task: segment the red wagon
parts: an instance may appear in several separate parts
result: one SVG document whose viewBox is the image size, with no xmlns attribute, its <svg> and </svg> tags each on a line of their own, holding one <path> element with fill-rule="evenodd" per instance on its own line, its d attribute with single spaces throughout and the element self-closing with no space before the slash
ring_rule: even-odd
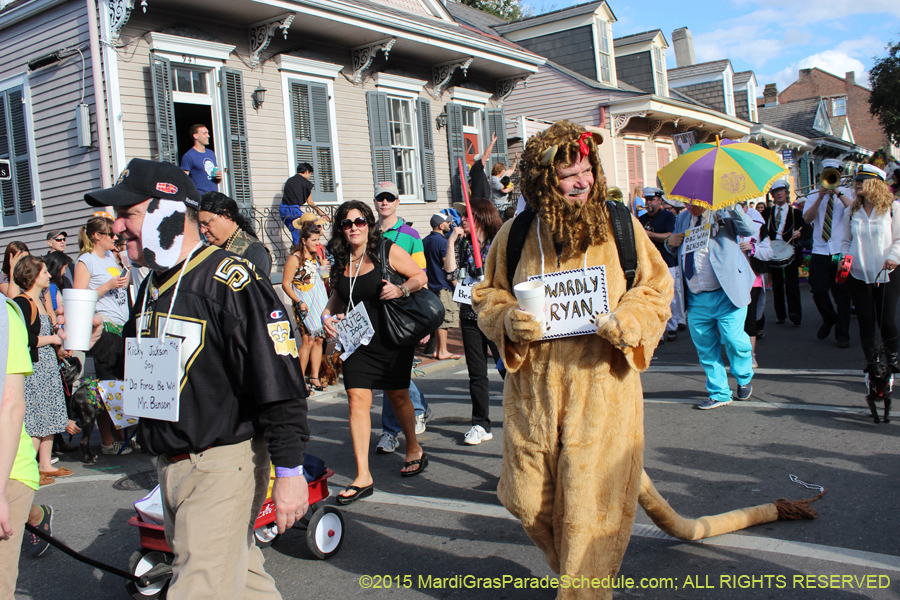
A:
<svg viewBox="0 0 900 600">
<path fill-rule="evenodd" d="M 149 575 L 152 580 L 145 587 L 133 582 L 126 583 L 126 590 L 137 600 L 164 599 L 171 576 L 171 564 L 174 558 L 166 540 L 163 526 L 143 521 L 139 516 L 132 516 L 127 523 L 139 528 L 141 548 L 132 555 L 128 564 L 128 571 L 136 576 Z M 307 546 L 316 557 L 326 560 L 338 552 L 342 544 L 345 524 L 341 512 L 333 506 L 318 506 L 329 494 L 327 479 L 334 475 L 334 470 L 326 469 L 325 474 L 309 483 L 309 516 L 299 520 L 306 528 Z M 274 503 L 268 498 L 261 509 L 256 521 L 254 534 L 258 547 L 269 547 L 280 535 L 275 524 L 276 514 Z"/>
</svg>

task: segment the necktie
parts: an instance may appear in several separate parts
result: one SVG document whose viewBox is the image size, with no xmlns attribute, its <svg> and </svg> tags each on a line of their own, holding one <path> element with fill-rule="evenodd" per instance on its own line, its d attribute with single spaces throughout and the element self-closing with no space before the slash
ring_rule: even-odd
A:
<svg viewBox="0 0 900 600">
<path fill-rule="evenodd" d="M 834 195 L 829 193 L 829 198 L 823 222 L 822 238 L 826 243 L 830 240 L 832 232 L 832 224 L 834 208 Z"/>
<path fill-rule="evenodd" d="M 684 274 L 687 279 L 692 279 L 694 275 L 694 252 L 685 255 L 684 260 Z M 702 216 L 697 216 L 693 227 L 699 227 Z"/>
<path fill-rule="evenodd" d="M 775 233 L 777 234 L 781 223 L 782 213 L 782 207 L 776 207 L 775 212 L 775 218 L 774 223 Z"/>
</svg>

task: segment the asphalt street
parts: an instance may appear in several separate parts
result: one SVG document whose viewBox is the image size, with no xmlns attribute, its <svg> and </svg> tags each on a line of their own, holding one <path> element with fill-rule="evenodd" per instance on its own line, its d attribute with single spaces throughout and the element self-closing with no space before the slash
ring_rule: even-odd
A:
<svg viewBox="0 0 900 600">
<path fill-rule="evenodd" d="M 791 477 L 827 488 L 825 496 L 814 504 L 820 515 L 815 521 L 777 522 L 698 543 L 687 543 L 665 537 L 640 510 L 617 583 L 616 598 L 737 599 L 900 598 L 900 519 L 896 515 L 900 415 L 889 424 L 874 425 L 866 408 L 857 325 L 851 324 L 851 348 L 838 350 L 833 339 L 816 341 L 819 319 L 805 284 L 803 326 L 776 325 L 769 298 L 765 336 L 757 345 L 758 364 L 752 400 L 703 412 L 691 406 L 705 398 L 704 378 L 687 332 L 659 348 L 651 368 L 644 376 L 646 449 L 645 467 L 660 492 L 681 515 L 696 517 L 783 499 L 804 499 L 817 493 L 791 481 Z M 327 561 L 317 560 L 308 548 L 305 530 L 290 530 L 264 551 L 267 567 L 285 598 L 448 599 L 555 598 L 554 589 L 516 589 L 523 580 L 546 586 L 554 575 L 521 527 L 498 502 L 496 494 L 502 450 L 502 383 L 495 371 L 491 375 L 493 439 L 473 447 L 462 444 L 471 411 L 464 360 L 436 364 L 415 380 L 436 413 L 421 440 L 431 460 L 427 471 L 419 477 L 401 478 L 402 453 L 374 455 L 380 411 L 373 408 L 372 467 L 377 491 L 373 497 L 341 509 L 345 523 L 343 547 Z M 75 475 L 39 490 L 36 502 L 54 506 L 53 534 L 80 552 L 122 568 L 139 545 L 138 532 L 126 522 L 134 512 L 132 504 L 156 484 L 153 459 L 145 455 L 102 457 L 95 465 L 83 465 L 74 453 L 63 455 L 60 464 L 75 470 Z M 52 548 L 43 558 L 22 557 L 16 599 L 106 600 L 127 598 L 123 580 L 77 562 Z M 344 396 L 326 392 L 311 399 L 309 417 L 313 435 L 307 451 L 322 458 L 337 474 L 330 480 L 332 496 L 353 478 L 354 468 Z"/>
</svg>

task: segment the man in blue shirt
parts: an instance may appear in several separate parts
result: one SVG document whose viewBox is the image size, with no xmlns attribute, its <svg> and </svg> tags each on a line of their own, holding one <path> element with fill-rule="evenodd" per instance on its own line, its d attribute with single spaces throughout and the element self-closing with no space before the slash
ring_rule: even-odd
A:
<svg viewBox="0 0 900 600">
<path fill-rule="evenodd" d="M 444 260 L 448 247 L 448 241 L 444 234 L 450 229 L 450 217 L 441 213 L 436 213 L 431 217 L 430 224 L 432 232 L 422 240 L 426 263 L 426 273 L 428 277 L 428 288 L 440 298 L 445 308 L 445 319 L 436 332 L 436 347 L 432 357 L 439 360 L 458 359 L 460 355 L 451 354 L 447 348 L 448 328 L 459 327 L 458 318 L 458 305 L 453 300 L 453 290 L 448 282 L 444 268 Z"/>
<path fill-rule="evenodd" d="M 201 124 L 195 124 L 190 128 L 190 133 L 194 141 L 193 147 L 182 156 L 181 167 L 190 178 L 201 193 L 218 191 L 218 186 L 222 178 L 221 170 L 217 165 L 216 157 L 213 151 L 207 148 L 210 140 L 210 134 L 208 128 Z"/>
</svg>

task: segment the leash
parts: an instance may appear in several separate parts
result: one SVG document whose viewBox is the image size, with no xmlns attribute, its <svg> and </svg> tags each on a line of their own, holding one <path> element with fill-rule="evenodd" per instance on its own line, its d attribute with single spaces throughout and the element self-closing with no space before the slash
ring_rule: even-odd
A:
<svg viewBox="0 0 900 600">
<path fill-rule="evenodd" d="M 144 587 L 152 583 L 155 578 L 147 575 L 137 576 L 117 568 L 98 561 L 85 556 L 72 549 L 62 542 L 53 538 L 52 536 L 30 524 L 26 522 L 25 529 L 71 557 L 81 562 L 93 567 L 125 579 L 138 585 Z"/>
<path fill-rule="evenodd" d="M 796 475 L 790 474 L 789 477 L 791 481 L 808 489 L 817 491 L 821 493 L 825 491 L 824 487 L 816 484 L 812 484 L 801 481 Z"/>
</svg>

